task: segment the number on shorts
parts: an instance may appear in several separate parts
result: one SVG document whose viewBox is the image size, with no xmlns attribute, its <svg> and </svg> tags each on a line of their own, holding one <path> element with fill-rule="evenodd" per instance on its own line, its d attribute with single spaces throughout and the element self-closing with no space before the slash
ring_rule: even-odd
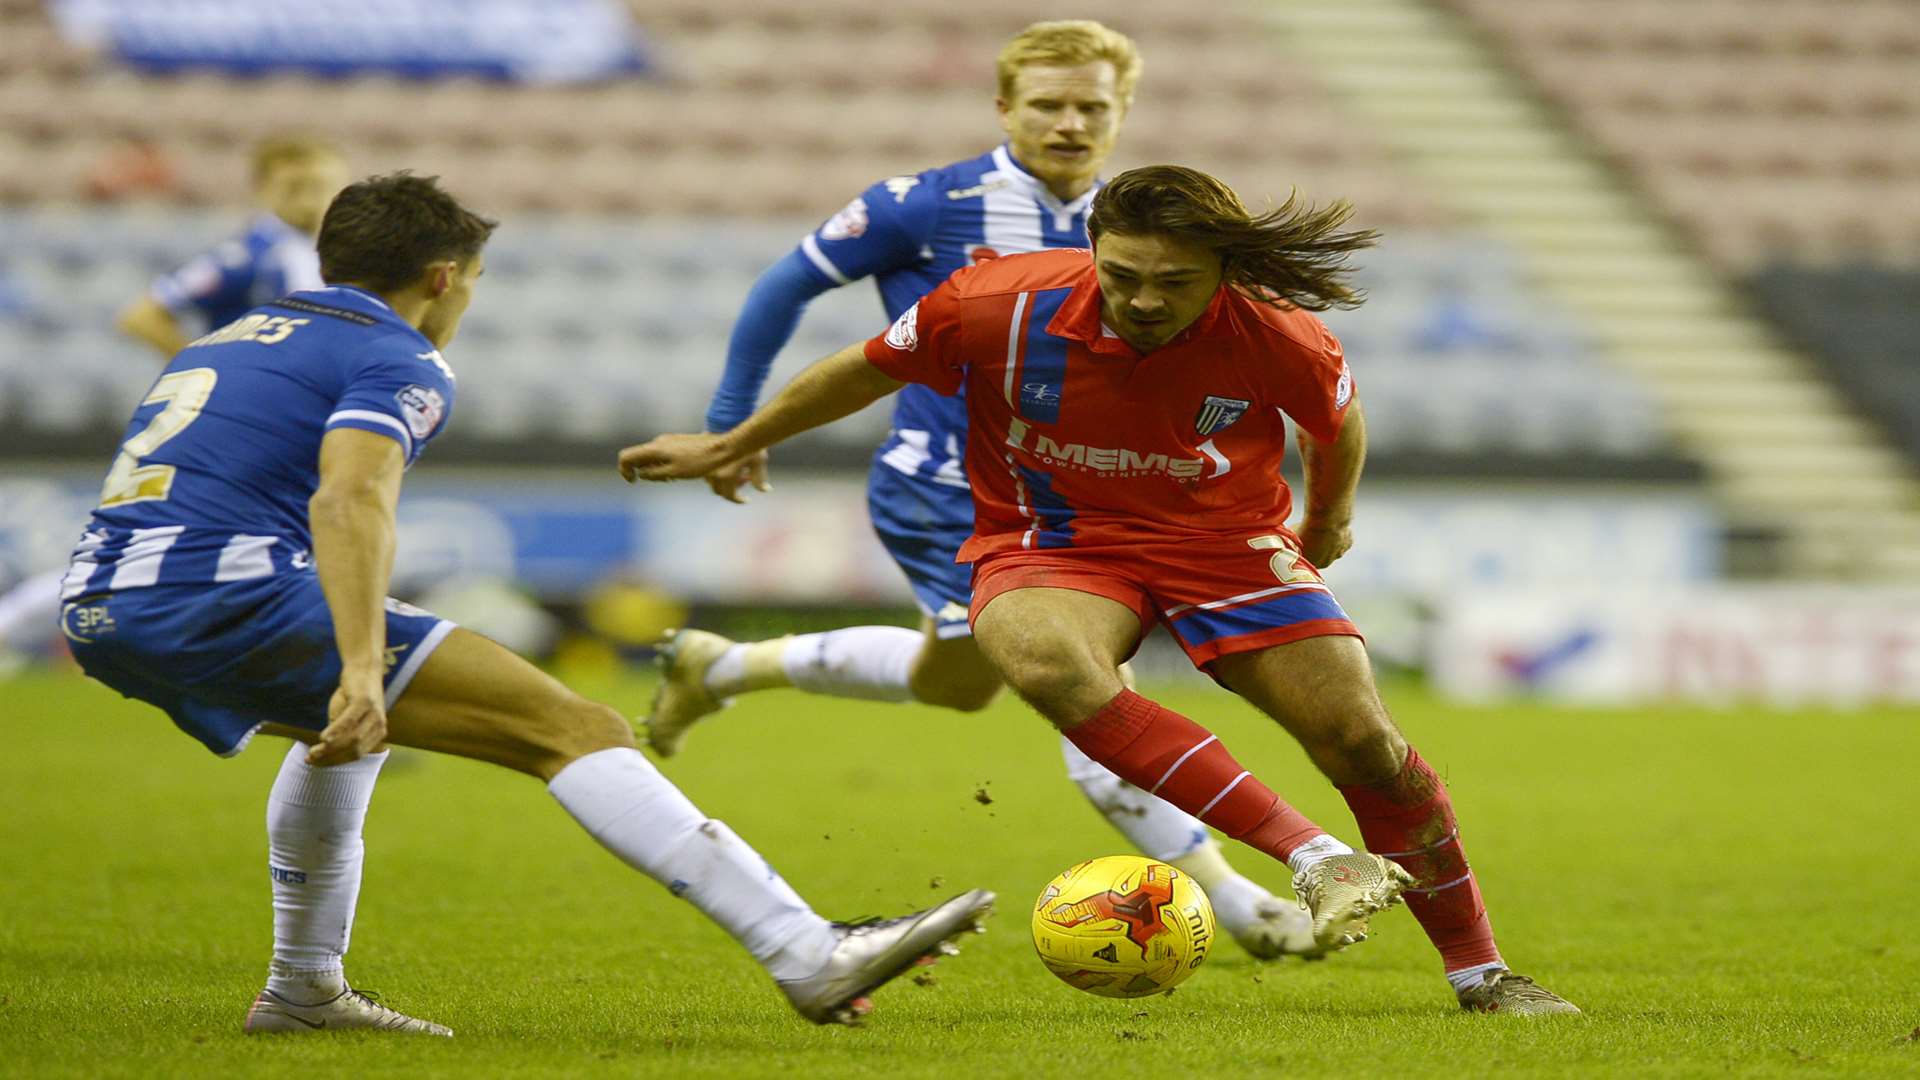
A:
<svg viewBox="0 0 1920 1080">
<path fill-rule="evenodd" d="M 195 368 L 168 373 L 158 380 L 142 405 L 165 403 L 165 408 L 151 419 L 144 429 L 124 441 L 103 486 L 100 506 L 104 508 L 168 498 L 176 470 L 170 465 L 142 465 L 141 460 L 155 452 L 160 446 L 177 435 L 199 417 L 217 382 L 217 372 L 211 368 Z"/>
<path fill-rule="evenodd" d="M 1317 572 L 1306 562 L 1302 553 L 1286 538 L 1280 535 L 1268 535 L 1249 539 L 1249 547 L 1260 550 L 1273 549 L 1275 553 L 1270 560 L 1270 568 L 1278 580 L 1285 585 L 1319 583 Z"/>
</svg>

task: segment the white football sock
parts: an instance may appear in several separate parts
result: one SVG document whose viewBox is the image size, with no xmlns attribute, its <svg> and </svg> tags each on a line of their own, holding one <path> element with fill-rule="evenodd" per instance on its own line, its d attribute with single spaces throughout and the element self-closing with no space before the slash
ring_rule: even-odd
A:
<svg viewBox="0 0 1920 1080">
<path fill-rule="evenodd" d="M 21 580 L 0 597 L 0 649 L 12 642 L 24 647 L 51 638 L 62 608 L 61 585 L 65 570 L 43 572 Z"/>
<path fill-rule="evenodd" d="M 788 642 L 781 663 L 793 686 L 813 693 L 848 698 L 901 702 L 914 699 L 909 684 L 912 667 L 926 640 L 920 631 L 891 626 L 861 626 L 815 634 L 796 635 Z"/>
<path fill-rule="evenodd" d="M 1355 850 L 1330 834 L 1324 834 L 1307 841 L 1296 848 L 1288 860 L 1289 867 L 1296 875 L 1329 858 L 1340 855 L 1353 854 Z"/>
<path fill-rule="evenodd" d="M 732 646 L 710 665 L 702 677 L 704 685 L 721 699 L 756 690 L 790 686 L 818 694 L 849 698 L 901 702 L 914 699 L 909 685 L 912 668 L 925 640 L 919 631 L 890 626 L 862 626 L 821 633 L 790 636 Z"/>
<path fill-rule="evenodd" d="M 578 757 L 559 772 L 548 785 L 551 794 L 602 846 L 694 905 L 737 939 L 779 981 L 812 975 L 823 966 L 838 940 L 827 921 L 816 914 L 765 860 L 721 822 L 707 818 L 638 752 L 632 748 L 610 748 Z"/>
<path fill-rule="evenodd" d="M 274 913 L 274 950 L 266 989 L 299 1004 L 312 1004 L 331 999 L 345 989 L 342 960 L 348 948 L 364 860 L 362 829 L 376 779 L 389 754 L 383 751 L 340 766 L 316 767 L 306 763 L 307 746 L 296 741 L 289 749 L 270 793 L 266 814 Z"/>
<path fill-rule="evenodd" d="M 1210 900 L 1219 925 L 1230 933 L 1235 933 L 1258 924 L 1273 914 L 1276 907 L 1287 904 L 1258 884 L 1239 874 L 1230 871 L 1226 876 L 1201 885 Z"/>
<path fill-rule="evenodd" d="M 1062 747 L 1069 776 L 1099 811 L 1144 854 L 1153 859 L 1177 863 L 1212 842 L 1204 824 L 1178 808 L 1130 784 L 1090 758 L 1063 736 Z"/>
</svg>

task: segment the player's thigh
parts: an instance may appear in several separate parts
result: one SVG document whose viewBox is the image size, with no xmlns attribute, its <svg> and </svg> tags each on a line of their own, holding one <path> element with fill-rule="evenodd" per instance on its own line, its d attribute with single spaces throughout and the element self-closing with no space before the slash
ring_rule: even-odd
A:
<svg viewBox="0 0 1920 1080">
<path fill-rule="evenodd" d="M 1143 632 L 1140 612 L 1120 599 L 1078 587 L 1028 585 L 997 591 L 981 602 L 974 620 L 975 638 L 988 661 L 1018 693 L 1058 727 L 1068 728 L 1090 717 L 1124 689 L 1117 669 L 1136 649 Z"/>
<path fill-rule="evenodd" d="M 508 649 L 477 634 L 456 627 L 427 658 L 388 714 L 388 742 L 490 762 L 548 779 L 576 757 L 601 749 L 634 745 L 630 727 L 616 710 L 586 699 Z"/>
<path fill-rule="evenodd" d="M 1397 773 L 1407 748 L 1379 697 L 1365 649 L 1359 637 L 1331 634 L 1219 657 L 1210 667 L 1218 680 L 1284 726 L 1303 746 L 1319 767 L 1337 783 L 1364 783 L 1387 779 Z"/>
<path fill-rule="evenodd" d="M 954 634 L 938 618 L 926 617 L 922 619 L 923 645 L 910 673 L 910 686 L 917 701 L 962 711 L 974 711 L 987 707 L 1004 684 L 984 655 L 970 632 Z"/>
</svg>

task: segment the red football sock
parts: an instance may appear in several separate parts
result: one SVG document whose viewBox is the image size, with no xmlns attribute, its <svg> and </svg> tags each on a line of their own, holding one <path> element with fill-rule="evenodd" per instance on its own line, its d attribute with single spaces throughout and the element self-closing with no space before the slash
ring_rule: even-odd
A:
<svg viewBox="0 0 1920 1080">
<path fill-rule="evenodd" d="M 1341 787 L 1369 850 L 1395 861 L 1413 875 L 1419 885 L 1405 890 L 1406 903 L 1442 956 L 1447 972 L 1500 961 L 1482 897 L 1460 844 L 1456 818 L 1448 796 L 1439 778 L 1411 747 L 1404 766 L 1397 777 L 1382 784 Z"/>
<path fill-rule="evenodd" d="M 1137 787 L 1155 795 L 1225 833 L 1283 862 L 1303 843 L 1326 833 L 1240 766 L 1215 736 L 1190 720 L 1126 689 L 1090 718 L 1066 732 L 1067 738 L 1094 760 Z"/>
</svg>

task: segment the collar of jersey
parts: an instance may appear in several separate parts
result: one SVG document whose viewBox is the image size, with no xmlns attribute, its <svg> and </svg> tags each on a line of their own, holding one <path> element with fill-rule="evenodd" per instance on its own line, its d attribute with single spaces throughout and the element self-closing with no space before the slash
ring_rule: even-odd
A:
<svg viewBox="0 0 1920 1080">
<path fill-rule="evenodd" d="M 405 328 L 419 341 L 423 348 L 437 352 L 437 348 L 413 325 L 401 319 L 391 306 L 378 294 L 366 289 L 346 284 L 336 284 L 305 292 L 301 295 L 322 297 L 336 302 L 347 301 L 366 305 L 369 313 L 387 324 Z"/>
<path fill-rule="evenodd" d="M 1058 214 L 1076 215 L 1087 209 L 1094 197 L 1103 185 L 1098 179 L 1088 191 L 1070 203 L 1062 202 L 1036 177 L 1031 174 L 1012 157 L 1009 144 L 1004 143 L 992 150 L 992 158 L 997 169 L 1025 190 L 1037 201 L 1048 210 Z"/>
<path fill-rule="evenodd" d="M 1095 270 L 1090 263 L 1074 280 L 1071 292 L 1046 327 L 1047 333 L 1083 342 L 1091 353 L 1136 359 L 1143 355 L 1105 326 L 1101 313 L 1101 295 Z M 1222 285 L 1200 316 L 1162 349 L 1188 342 L 1209 332 L 1218 320 L 1226 302 L 1227 287 Z"/>
<path fill-rule="evenodd" d="M 313 292 L 321 293 L 332 292 L 357 298 L 373 305 L 381 312 L 397 315 L 388 303 L 375 292 L 356 286 L 340 284 L 326 286 Z"/>
</svg>

